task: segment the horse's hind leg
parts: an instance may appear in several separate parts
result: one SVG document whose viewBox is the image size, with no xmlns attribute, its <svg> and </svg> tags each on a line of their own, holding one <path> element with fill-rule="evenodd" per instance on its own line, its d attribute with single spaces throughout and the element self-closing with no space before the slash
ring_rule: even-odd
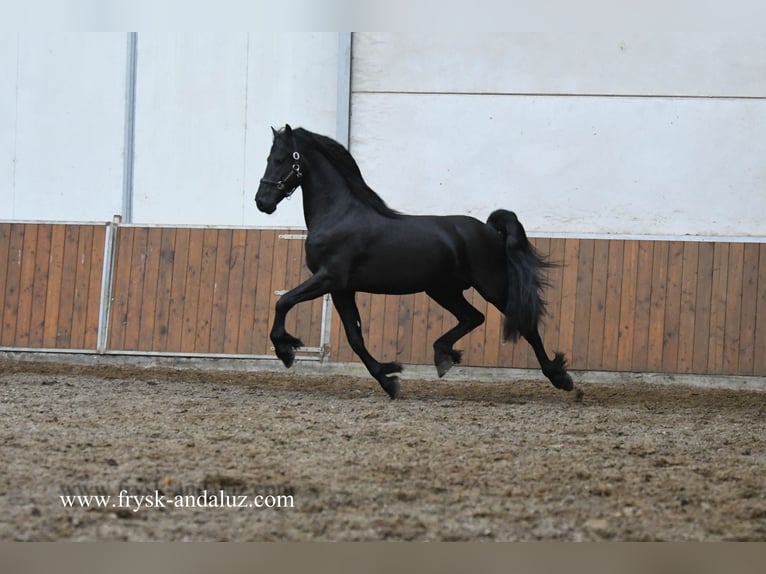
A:
<svg viewBox="0 0 766 574">
<path fill-rule="evenodd" d="M 566 364 L 566 360 L 563 353 L 556 353 L 553 360 L 549 359 L 542 342 L 538 329 L 536 327 L 532 330 L 521 335 L 530 343 L 539 362 L 543 373 L 551 382 L 555 387 L 563 390 L 570 391 L 573 389 L 573 382 L 567 371 Z"/>
<path fill-rule="evenodd" d="M 331 292 L 334 304 L 343 324 L 351 348 L 360 358 L 370 373 L 379 383 L 391 399 L 395 399 L 399 392 L 399 380 L 396 374 L 402 371 L 402 365 L 396 362 L 380 363 L 370 355 L 365 346 L 362 334 L 360 317 L 355 300 L 355 292 Z"/>
<path fill-rule="evenodd" d="M 484 322 L 484 315 L 468 302 L 460 289 L 448 290 L 428 290 L 427 294 L 435 301 L 454 315 L 458 319 L 458 324 L 434 342 L 434 360 L 439 377 L 443 377 L 450 368 L 461 361 L 462 352 L 454 349 L 454 343 Z"/>
</svg>

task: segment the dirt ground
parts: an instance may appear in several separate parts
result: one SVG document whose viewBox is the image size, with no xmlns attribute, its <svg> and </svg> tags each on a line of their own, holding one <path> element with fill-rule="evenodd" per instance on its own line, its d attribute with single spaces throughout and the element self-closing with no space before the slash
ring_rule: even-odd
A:
<svg viewBox="0 0 766 574">
<path fill-rule="evenodd" d="M 0 364 L 0 540 L 702 540 L 766 540 L 766 393 L 643 384 L 578 384 L 579 392 L 564 393 L 539 380 L 501 383 L 403 381 L 400 400 L 390 401 L 373 380 L 348 377 L 291 376 L 288 372 L 246 374 L 164 369 L 82 367 L 5 362 Z M 99 503 L 76 496 L 110 496 Z"/>
</svg>

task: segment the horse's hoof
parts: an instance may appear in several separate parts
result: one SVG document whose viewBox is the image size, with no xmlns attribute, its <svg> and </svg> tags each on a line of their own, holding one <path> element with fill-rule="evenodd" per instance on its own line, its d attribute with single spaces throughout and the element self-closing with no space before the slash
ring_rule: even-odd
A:
<svg viewBox="0 0 766 574">
<path fill-rule="evenodd" d="M 390 362 L 381 365 L 378 377 L 376 377 L 381 386 L 392 400 L 398 398 L 400 387 L 400 382 L 397 373 L 401 372 L 403 368 L 401 364 L 396 362 Z"/>
<path fill-rule="evenodd" d="M 462 351 L 452 349 L 447 354 L 436 357 L 436 361 L 435 363 L 438 376 L 441 378 L 451 369 L 453 365 L 461 363 L 462 357 Z"/>
<path fill-rule="evenodd" d="M 275 344 L 275 351 L 278 358 L 282 361 L 286 368 L 290 368 L 293 366 L 295 358 L 295 350 L 303 346 L 302 341 L 294 337 L 290 336 L 278 344 Z"/>
<path fill-rule="evenodd" d="M 573 381 L 570 375 L 566 372 L 555 376 L 551 380 L 552 384 L 557 388 L 566 391 L 572 391 L 574 387 Z"/>
<path fill-rule="evenodd" d="M 381 382 L 381 385 L 392 401 L 399 397 L 400 385 L 399 377 L 395 375 L 389 375 L 385 377 L 385 382 Z"/>
</svg>

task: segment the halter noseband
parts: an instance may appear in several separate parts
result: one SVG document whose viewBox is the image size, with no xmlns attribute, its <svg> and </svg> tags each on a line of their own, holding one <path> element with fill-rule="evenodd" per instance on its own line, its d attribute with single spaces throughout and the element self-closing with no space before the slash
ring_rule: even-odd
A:
<svg viewBox="0 0 766 574">
<path fill-rule="evenodd" d="M 284 192 L 284 197 L 289 198 L 295 191 L 300 184 L 300 181 L 303 175 L 300 164 L 300 154 L 296 148 L 294 139 L 291 136 L 291 140 L 293 151 L 292 155 L 293 163 L 291 169 L 287 176 L 282 179 L 275 181 L 263 178 L 259 182 L 275 186 L 277 190 Z"/>
</svg>

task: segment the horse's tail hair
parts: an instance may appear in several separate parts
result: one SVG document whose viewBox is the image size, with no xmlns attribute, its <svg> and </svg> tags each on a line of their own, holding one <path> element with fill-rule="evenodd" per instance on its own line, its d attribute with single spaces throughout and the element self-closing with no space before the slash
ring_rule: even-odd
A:
<svg viewBox="0 0 766 574">
<path fill-rule="evenodd" d="M 545 260 L 528 240 L 526 233 L 515 213 L 505 210 L 496 210 L 489 217 L 487 224 L 497 231 L 504 239 L 508 287 L 508 291 L 504 311 L 504 322 L 503 335 L 505 340 L 517 341 L 520 334 L 528 333 L 535 329 L 545 312 L 546 305 L 543 296 L 543 291 L 547 284 L 545 277 L 545 269 L 555 266 Z"/>
</svg>

